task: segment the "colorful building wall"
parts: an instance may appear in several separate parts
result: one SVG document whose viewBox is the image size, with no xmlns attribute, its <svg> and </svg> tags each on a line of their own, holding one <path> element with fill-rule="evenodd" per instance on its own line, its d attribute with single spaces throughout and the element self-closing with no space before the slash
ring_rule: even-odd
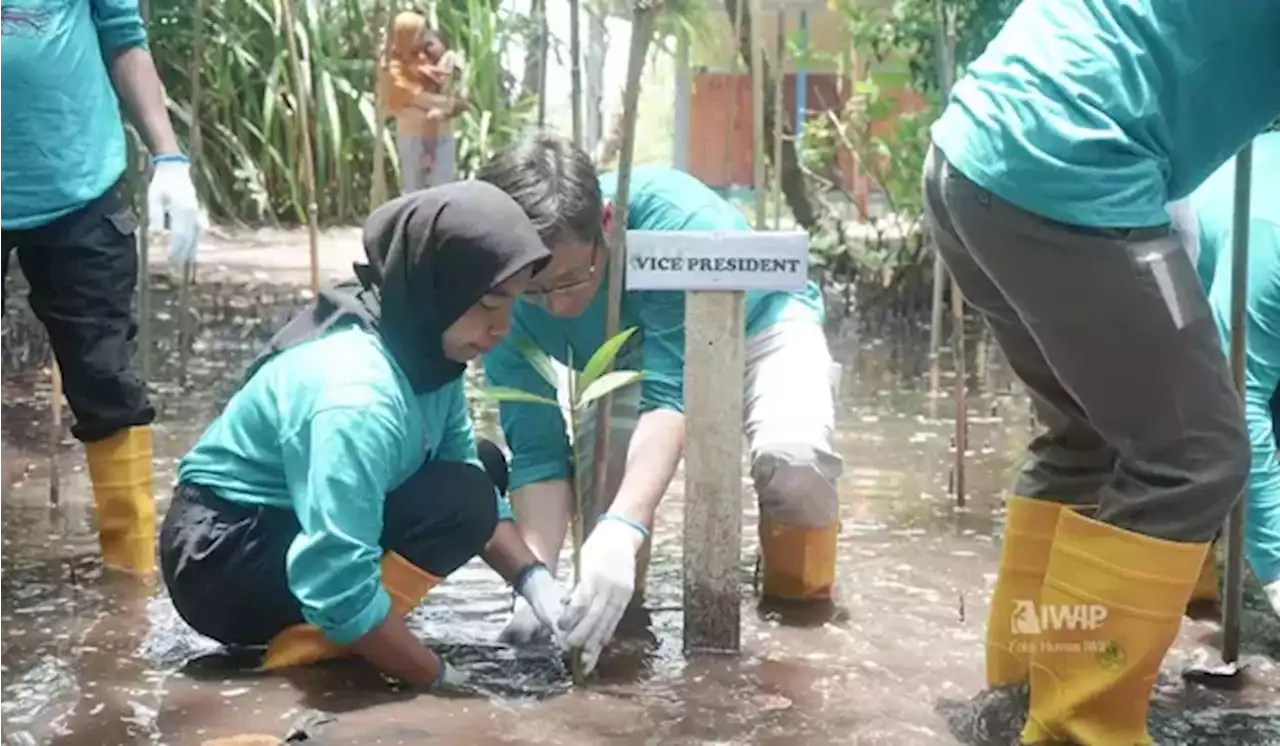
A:
<svg viewBox="0 0 1280 746">
<path fill-rule="evenodd" d="M 713 21 L 711 32 L 691 52 L 695 72 L 692 78 L 687 168 L 701 180 L 715 188 L 749 187 L 752 182 L 753 115 L 750 75 L 735 69 L 733 31 L 726 16 L 722 15 Z M 809 11 L 802 36 L 799 12 L 787 13 L 787 35 L 794 43 L 802 38 L 811 52 L 802 72 L 791 55 L 783 63 L 783 111 L 789 134 L 795 130 L 797 80 L 804 80 L 804 104 L 806 121 L 842 110 L 847 98 L 853 73 L 859 77 L 870 62 L 856 57 L 841 15 L 829 10 Z M 849 152 L 838 153 L 834 177 L 863 210 L 866 206 L 870 183 Z M 901 80 L 886 93 L 898 100 L 894 114 L 923 107 L 924 97 L 907 87 L 905 70 L 896 70 L 894 65 L 875 64 L 872 69 L 887 80 Z M 763 20 L 761 33 L 772 65 L 778 14 L 770 13 Z"/>
</svg>

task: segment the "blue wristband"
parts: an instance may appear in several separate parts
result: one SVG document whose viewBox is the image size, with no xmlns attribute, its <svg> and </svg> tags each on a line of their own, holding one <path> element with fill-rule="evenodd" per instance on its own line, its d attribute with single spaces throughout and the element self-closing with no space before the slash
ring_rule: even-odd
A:
<svg viewBox="0 0 1280 746">
<path fill-rule="evenodd" d="M 171 154 L 164 154 L 151 157 L 151 162 L 153 166 L 163 163 L 178 163 L 189 164 L 190 162 L 188 155 L 180 153 L 175 153 Z"/>
<path fill-rule="evenodd" d="M 639 532 L 645 540 L 650 539 L 650 531 L 644 526 L 637 522 L 617 514 L 605 513 L 599 517 L 599 520 L 611 520 L 619 522 L 631 527 Z"/>
<path fill-rule="evenodd" d="M 529 576 L 540 568 L 544 570 L 548 569 L 545 564 L 539 561 L 535 561 L 521 568 L 516 577 L 512 585 L 513 590 L 519 595 L 523 585 L 527 580 Z"/>
</svg>

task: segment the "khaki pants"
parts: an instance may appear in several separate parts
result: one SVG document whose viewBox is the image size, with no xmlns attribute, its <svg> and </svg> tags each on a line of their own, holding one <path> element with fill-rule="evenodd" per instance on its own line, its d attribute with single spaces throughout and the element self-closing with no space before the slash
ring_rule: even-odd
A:
<svg viewBox="0 0 1280 746">
<path fill-rule="evenodd" d="M 830 440 L 834 427 L 834 391 L 839 372 L 831 357 L 821 324 L 811 322 L 782 322 L 767 328 L 746 340 L 743 428 L 751 461 L 751 474 L 759 503 L 767 591 L 769 586 L 771 554 L 779 559 L 771 564 L 781 572 L 787 565 L 795 565 L 790 585 L 827 589 L 833 581 L 835 528 L 839 517 L 836 483 L 843 469 L 843 460 L 833 452 Z M 576 461 L 584 470 L 584 495 L 599 494 L 611 502 L 620 484 L 630 441 L 638 415 L 640 387 L 631 386 L 615 395 L 611 421 L 609 486 L 598 493 L 594 490 L 593 475 L 596 416 L 594 406 L 588 407 Z M 647 542 L 638 560 L 637 594 L 642 593 L 649 548 Z M 608 503 L 586 509 L 588 533 L 596 517 L 608 507 Z M 764 526 L 781 527 L 780 541 L 769 542 Z M 813 595 L 797 590 L 795 596 Z"/>
</svg>

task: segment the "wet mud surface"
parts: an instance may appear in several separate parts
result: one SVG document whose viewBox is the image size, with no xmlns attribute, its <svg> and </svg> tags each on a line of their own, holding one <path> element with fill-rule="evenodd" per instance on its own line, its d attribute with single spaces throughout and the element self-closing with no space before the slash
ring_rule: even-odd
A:
<svg viewBox="0 0 1280 746">
<path fill-rule="evenodd" d="M 341 661 L 281 675 L 256 675 L 184 626 L 160 588 L 143 588 L 101 573 L 82 449 L 64 432 L 51 462 L 48 370 L 42 333 L 26 309 L 20 277 L 8 285 L 4 333 L 3 573 L 0 577 L 4 744 L 26 745 L 203 744 L 234 735 L 262 734 L 262 743 L 369 744 L 1014 744 L 1025 709 L 1025 693 L 982 693 L 982 639 L 1002 520 L 1001 498 L 1033 426 L 1024 400 L 988 344 L 970 350 L 968 502 L 960 509 L 947 489 L 952 480 L 954 402 L 927 394 L 926 332 L 916 323 L 871 331 L 833 323 L 832 343 L 844 368 L 836 446 L 845 459 L 835 613 L 806 619 L 790 611 L 759 608 L 753 587 L 756 549 L 754 496 L 745 488 L 741 656 L 685 658 L 681 653 L 681 533 L 683 482 L 678 478 L 659 513 L 645 609 L 629 614 L 622 634 L 587 687 L 575 690 L 558 655 L 550 649 L 517 650 L 495 642 L 510 610 L 511 594 L 489 568 L 474 560 L 436 589 L 412 617 L 413 628 L 477 681 L 480 697 L 447 700 L 402 690 L 354 661 Z M 160 412 L 155 431 L 157 507 L 166 508 L 175 464 L 237 381 L 250 356 L 306 297 L 295 277 L 264 269 L 203 273 L 190 293 L 196 332 L 184 379 L 179 374 L 177 283 L 158 274 L 153 283 L 149 352 L 153 396 Z M 1162 673 L 1150 721 L 1159 744 L 1280 744 L 1280 632 L 1251 594 L 1244 633 L 1249 675 L 1238 690 L 1224 691 L 1186 682 L 1179 673 L 1191 662 L 1217 660 L 1218 625 L 1188 621 Z M 60 505 L 49 506 L 50 464 L 58 469 Z"/>
</svg>

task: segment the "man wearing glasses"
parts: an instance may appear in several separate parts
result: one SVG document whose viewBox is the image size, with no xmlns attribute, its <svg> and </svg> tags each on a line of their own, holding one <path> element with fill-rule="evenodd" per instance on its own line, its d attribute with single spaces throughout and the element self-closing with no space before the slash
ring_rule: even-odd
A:
<svg viewBox="0 0 1280 746">
<path fill-rule="evenodd" d="M 819 290 L 811 282 L 803 292 L 748 292 L 744 425 L 752 460 L 751 472 L 759 502 L 764 597 L 778 602 L 831 602 L 838 525 L 835 483 L 843 465 L 829 444 L 834 418 L 832 362 L 823 331 L 824 310 Z M 684 296 L 683 291 L 623 291 L 620 327 L 640 329 L 619 360 L 620 367 L 645 370 L 645 382 L 614 397 L 610 461 L 626 467 L 612 470 L 598 521 L 585 541 L 581 555 L 583 577 L 571 595 L 561 623 L 568 647 L 583 648 L 586 670 L 591 671 L 637 589 L 637 557 L 647 545 L 655 513 L 683 454 L 685 425 L 683 412 Z M 561 362 L 581 368 L 604 341 L 608 252 L 616 174 L 597 174 L 589 155 L 561 136 L 541 135 L 497 154 L 481 169 L 480 178 L 499 186 L 521 204 L 554 256 L 513 312 L 513 333 L 484 357 L 488 381 L 555 398 L 556 394 L 519 352 L 518 343 L 525 338 Z M 556 567 L 571 510 L 570 455 L 562 415 L 538 404 L 502 403 L 499 419 L 512 454 L 510 496 L 524 540 L 546 565 Z M 691 176 L 669 168 L 643 167 L 633 170 L 627 217 L 629 231 L 751 230 L 738 210 Z M 512 642 L 527 642 L 540 628 L 531 611 L 517 599 L 517 611 L 502 636 Z M 594 417 L 587 417 L 578 463 L 590 480 Z"/>
</svg>

